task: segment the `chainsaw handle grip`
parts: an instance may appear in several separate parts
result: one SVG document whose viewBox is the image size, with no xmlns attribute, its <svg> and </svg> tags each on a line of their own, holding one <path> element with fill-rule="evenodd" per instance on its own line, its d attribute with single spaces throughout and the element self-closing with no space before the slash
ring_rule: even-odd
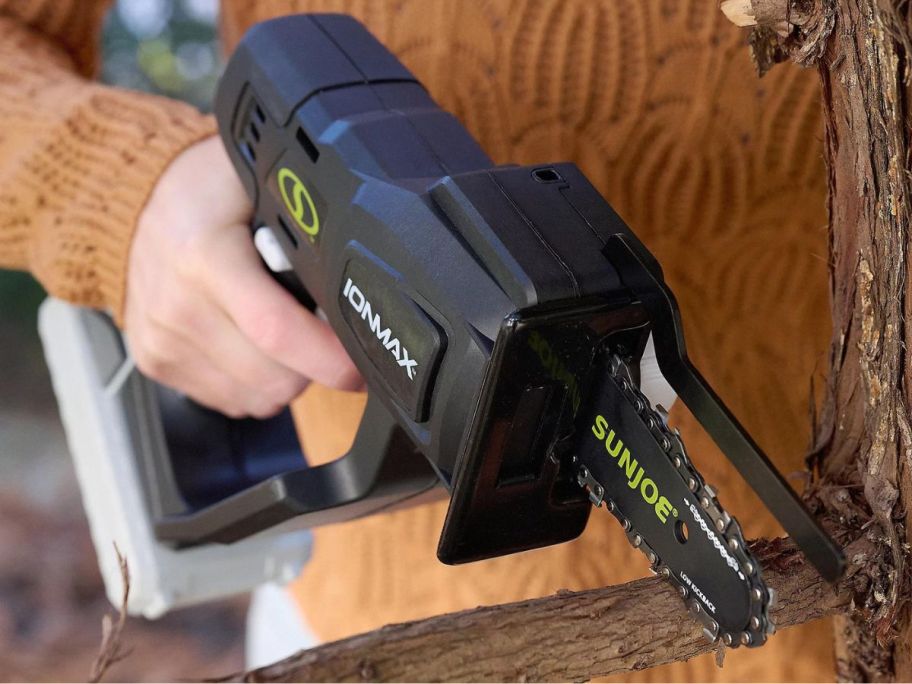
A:
<svg viewBox="0 0 912 684">
<path fill-rule="evenodd" d="M 434 488 L 440 482 L 426 461 L 405 436 L 384 404 L 370 397 L 350 451 L 337 460 L 319 466 L 305 467 L 288 410 L 269 420 L 229 419 L 157 386 L 168 459 L 150 453 L 147 470 L 163 463 L 171 464 L 170 483 L 178 496 L 158 498 L 179 503 L 170 510 L 160 510 L 154 525 L 157 539 L 180 546 L 234 542 L 295 518 L 294 527 L 306 528 L 349 520 L 402 504 Z M 168 482 L 160 482 L 151 490 L 163 492 Z M 289 459 L 297 457 L 296 467 L 290 467 Z M 266 435 L 272 442 L 264 447 L 262 440 Z M 200 440 L 201 434 L 211 435 L 208 442 Z M 200 472 L 198 483 L 190 474 Z"/>
</svg>

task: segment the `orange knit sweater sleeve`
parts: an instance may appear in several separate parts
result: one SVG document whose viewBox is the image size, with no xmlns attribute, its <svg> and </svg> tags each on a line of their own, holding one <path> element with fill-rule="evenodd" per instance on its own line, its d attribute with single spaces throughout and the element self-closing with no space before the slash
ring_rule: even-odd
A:
<svg viewBox="0 0 912 684">
<path fill-rule="evenodd" d="M 120 321 L 125 291 L 126 267 L 134 226 L 149 194 L 168 163 L 187 146 L 214 132 L 214 122 L 191 107 L 173 100 L 105 86 L 90 80 L 96 64 L 98 34 L 109 0 L 0 0 L 0 267 L 29 270 L 51 294 L 80 304 L 109 310 Z"/>
</svg>

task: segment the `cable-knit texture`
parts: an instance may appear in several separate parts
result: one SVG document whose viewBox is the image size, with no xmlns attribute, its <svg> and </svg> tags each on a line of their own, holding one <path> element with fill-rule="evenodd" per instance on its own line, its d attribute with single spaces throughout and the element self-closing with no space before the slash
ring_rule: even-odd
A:
<svg viewBox="0 0 912 684">
<path fill-rule="evenodd" d="M 712 1 L 694 0 L 225 0 L 221 22 L 229 49 L 254 21 L 297 11 L 339 11 L 357 15 L 419 76 L 442 106 L 456 113 L 497 161 L 528 163 L 568 159 L 576 162 L 659 258 L 681 302 L 692 356 L 784 473 L 800 470 L 809 431 L 807 414 L 809 378 L 822 359 L 828 333 L 825 214 L 818 89 L 815 74 L 784 64 L 759 81 L 750 66 L 743 33 L 726 22 Z M 176 150 L 206 130 L 207 122 L 180 104 L 89 85 L 73 74 L 92 70 L 94 25 L 73 12 L 79 7 L 98 17 L 103 2 L 0 0 L 0 12 L 15 17 L 0 24 L 0 264 L 32 268 L 52 290 L 73 300 L 119 308 L 125 258 L 135 217 L 156 176 Z M 336 638 L 389 623 L 448 611 L 630 580 L 648 573 L 645 560 L 629 548 L 613 518 L 596 510 L 583 537 L 566 545 L 458 567 L 442 566 L 433 556 L 446 505 L 438 504 L 317 530 L 314 558 L 294 590 L 308 620 L 323 638 Z M 720 672 L 707 657 L 626 677 L 642 680 L 816 680 L 833 678 L 830 627 L 822 622 L 778 633 L 763 650 L 731 652 Z M 696 462 L 752 536 L 780 534 L 773 520 L 684 410 L 672 413 Z M 310 458 L 326 460 L 348 448 L 364 398 L 314 388 L 300 402 L 302 435 Z M 682 611 L 657 620 L 687 620 Z"/>
<path fill-rule="evenodd" d="M 79 72 L 90 73 L 96 26 L 84 19 L 106 3 L 13 3 L 9 6 L 0 5 L 0 267 L 29 269 L 52 294 L 71 301 L 111 311 L 119 321 L 122 312 L 128 256 L 133 229 L 150 192 L 167 164 L 188 145 L 214 132 L 214 122 L 187 105 L 169 99 L 107 87 L 88 81 Z M 66 41 L 54 37 L 67 23 L 66 7 L 70 7 L 73 42 L 79 34 L 86 43 L 74 43 L 77 49 L 68 53 Z"/>
<path fill-rule="evenodd" d="M 102 26 L 102 20 L 112 0 L 0 0 L 0 15 L 10 18 L 54 44 L 68 54 L 79 73 L 86 76 L 93 74 L 97 66 L 99 34 Z"/>
</svg>

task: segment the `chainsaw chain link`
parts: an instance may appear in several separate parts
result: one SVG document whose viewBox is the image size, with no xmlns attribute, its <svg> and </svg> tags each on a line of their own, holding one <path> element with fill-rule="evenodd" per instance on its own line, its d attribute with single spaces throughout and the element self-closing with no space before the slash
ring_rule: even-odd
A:
<svg viewBox="0 0 912 684">
<path fill-rule="evenodd" d="M 678 429 L 668 426 L 667 413 L 661 406 L 653 408 L 648 399 L 637 387 L 626 364 L 617 354 L 610 357 L 609 366 L 612 378 L 624 396 L 635 408 L 656 441 L 667 455 L 689 490 L 694 496 L 703 515 L 710 520 L 715 533 L 722 538 L 724 545 L 736 560 L 749 586 L 751 615 L 747 629 L 736 633 L 720 631 L 720 626 L 707 612 L 681 579 L 650 546 L 614 502 L 604 498 L 604 488 L 582 464 L 577 469 L 577 481 L 586 491 L 593 505 L 600 508 L 602 504 L 618 519 L 631 545 L 643 552 L 649 561 L 651 571 L 667 579 L 675 588 L 684 601 L 690 613 L 702 624 L 704 635 L 712 644 L 721 639 L 726 646 L 760 646 L 775 629 L 768 612 L 775 602 L 775 592 L 767 586 L 760 574 L 760 565 L 746 544 L 740 525 L 719 505 L 714 488 L 707 484 L 688 458 Z"/>
</svg>

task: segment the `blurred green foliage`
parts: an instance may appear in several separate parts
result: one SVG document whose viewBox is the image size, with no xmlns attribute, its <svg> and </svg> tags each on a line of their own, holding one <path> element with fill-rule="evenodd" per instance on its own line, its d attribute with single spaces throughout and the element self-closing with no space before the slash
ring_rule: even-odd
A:
<svg viewBox="0 0 912 684">
<path fill-rule="evenodd" d="M 187 101 L 208 112 L 210 107 L 220 67 L 215 31 L 216 0 L 120 0 L 107 18 L 102 47 L 103 63 L 102 80 L 119 86 L 154 92 Z"/>
<path fill-rule="evenodd" d="M 2 305 L 0 312 L 4 326 L 8 323 L 19 328 L 34 329 L 36 324 L 37 308 L 45 295 L 43 289 L 30 275 L 20 272 L 0 270 L 0 301 Z"/>
<path fill-rule="evenodd" d="M 218 0 L 118 0 L 106 18 L 101 46 L 102 62 L 101 80 L 112 85 L 152 92 L 187 101 L 206 111 L 211 108 L 211 102 L 221 65 L 216 40 L 216 16 Z M 0 270 L 0 324 L 21 334 L 37 345 L 37 336 L 35 332 L 37 307 L 44 296 L 43 288 L 28 274 Z"/>
</svg>

